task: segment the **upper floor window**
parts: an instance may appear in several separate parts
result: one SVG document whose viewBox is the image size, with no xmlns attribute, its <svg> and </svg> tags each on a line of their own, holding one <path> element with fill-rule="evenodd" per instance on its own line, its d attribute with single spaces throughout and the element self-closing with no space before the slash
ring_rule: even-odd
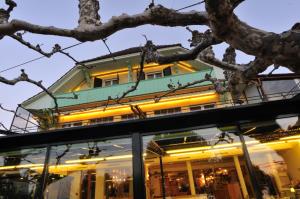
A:
<svg viewBox="0 0 300 199">
<path fill-rule="evenodd" d="M 161 71 L 157 72 L 147 73 L 146 75 L 147 79 L 154 79 L 163 77 L 163 75 Z"/>
<path fill-rule="evenodd" d="M 128 120 L 137 119 L 137 116 L 134 114 L 124 114 L 126 115 L 122 115 L 121 118 L 123 120 Z"/>
<path fill-rule="evenodd" d="M 159 110 L 155 110 L 154 113 L 156 115 L 163 115 L 172 114 L 176 113 L 181 112 L 181 107 L 175 107 L 177 108 L 163 109 Z"/>
<path fill-rule="evenodd" d="M 117 80 L 119 79 L 107 79 L 109 80 L 105 80 L 105 85 L 104 83 L 105 87 L 115 85 L 117 85 L 119 81 Z"/>
<path fill-rule="evenodd" d="M 113 118 L 114 120 L 113 116 L 108 116 L 110 117 L 106 117 L 93 119 L 90 120 L 90 124 L 102 123 L 106 123 L 113 122 Z"/>
</svg>

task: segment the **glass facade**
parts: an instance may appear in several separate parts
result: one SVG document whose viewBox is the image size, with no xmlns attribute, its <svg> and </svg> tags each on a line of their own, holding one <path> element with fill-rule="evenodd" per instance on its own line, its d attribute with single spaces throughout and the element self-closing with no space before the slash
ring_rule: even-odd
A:
<svg viewBox="0 0 300 199">
<path fill-rule="evenodd" d="M 247 147 L 255 174 L 256 181 L 257 181 L 261 192 L 264 198 L 300 198 L 300 126 L 299 117 L 291 117 L 289 118 L 278 119 L 270 121 L 251 123 L 246 123 L 241 126 L 241 130 L 246 142 Z"/>
<path fill-rule="evenodd" d="M 245 163 L 242 147 L 239 137 L 234 134 L 238 131 L 234 126 L 216 128 L 218 127 L 200 129 L 178 133 L 162 134 L 143 137 L 144 155 L 145 179 L 147 199 L 156 198 L 183 198 L 187 199 L 194 198 L 219 198 L 225 199 L 246 198 L 253 197 L 253 190 L 247 169 Z"/>
<path fill-rule="evenodd" d="M 59 145 L 51 147 L 46 187 L 44 193 L 44 199 L 65 199 L 69 198 L 76 199 L 94 199 L 98 198 L 121 199 L 128 199 L 133 198 L 132 162 L 131 139 L 114 139 L 116 140 L 99 141 L 76 144 Z"/>
<path fill-rule="evenodd" d="M 41 184 L 41 177 L 43 172 L 46 150 L 45 148 L 33 148 L 29 149 L 25 149 L 8 152 L 0 153 L 0 199 L 35 199 Z"/>
<path fill-rule="evenodd" d="M 21 149 L 4 152 L 0 152 L 0 199 L 33 199 L 37 198 L 54 199 L 144 199 L 143 192 L 146 199 L 254 199 L 258 198 L 277 199 L 295 199 L 300 198 L 300 127 L 299 116 L 253 122 L 249 120 L 245 120 L 234 125 L 213 125 L 182 130 L 176 130 L 161 132 L 156 131 L 145 133 L 141 132 L 131 135 L 125 129 L 127 138 L 115 138 L 89 139 L 88 141 L 78 140 L 74 143 L 68 142 L 63 142 L 59 144 L 46 144 L 47 147 Z"/>
</svg>

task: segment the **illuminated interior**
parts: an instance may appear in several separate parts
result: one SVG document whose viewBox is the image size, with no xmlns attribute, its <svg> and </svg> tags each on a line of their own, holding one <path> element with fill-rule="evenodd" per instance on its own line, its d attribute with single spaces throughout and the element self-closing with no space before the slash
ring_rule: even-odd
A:
<svg viewBox="0 0 300 199">
<path fill-rule="evenodd" d="M 149 135 L 143 136 L 143 152 L 146 194 L 147 199 L 158 198 L 177 198 L 192 199 L 196 198 L 237 199 L 255 198 L 253 186 L 244 154 L 243 145 L 247 148 L 255 175 L 261 190 L 265 195 L 276 198 L 291 198 L 300 191 L 300 163 L 299 159 L 300 153 L 300 128 L 295 118 L 285 119 L 267 122 L 247 123 L 241 125 L 241 129 L 245 142 L 241 142 L 235 126 L 213 127 L 170 133 Z M 122 199 L 133 198 L 132 144 L 130 138 L 122 138 L 103 141 L 96 141 L 77 144 L 64 144 L 51 147 L 44 197 L 49 199 L 70 198 L 80 199 L 87 198 L 93 199 L 100 198 Z M 0 154 L 0 196 L 11 194 L 10 198 L 16 198 L 36 191 L 36 184 L 44 169 L 45 149 L 31 149 Z M 20 192 L 10 192 L 11 188 Z"/>
<path fill-rule="evenodd" d="M 208 92 L 204 93 L 173 97 L 168 97 L 161 99 L 159 103 L 154 103 L 153 100 L 149 101 L 136 103 L 132 103 L 132 105 L 138 105 L 145 112 L 162 109 L 168 108 L 179 107 L 189 106 L 201 104 L 215 103 L 219 97 L 216 92 Z M 70 113 L 71 114 L 61 115 L 59 118 L 59 122 L 62 123 L 84 120 L 103 117 L 111 116 L 115 116 L 125 114 L 131 114 L 132 112 L 128 105 L 118 105 L 114 106 L 107 107 L 104 112 L 103 110 L 104 108 L 90 110 Z"/>
</svg>

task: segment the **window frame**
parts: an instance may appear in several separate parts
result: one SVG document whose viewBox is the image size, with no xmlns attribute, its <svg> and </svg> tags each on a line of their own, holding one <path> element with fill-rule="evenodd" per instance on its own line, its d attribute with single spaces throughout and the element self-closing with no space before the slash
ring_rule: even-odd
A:
<svg viewBox="0 0 300 199">
<path fill-rule="evenodd" d="M 150 72 L 145 74 L 146 80 L 148 80 L 162 78 L 164 77 L 163 71 L 153 71 L 155 72 Z M 149 75 L 153 75 L 153 78 L 150 78 L 148 77 Z M 158 74 L 162 75 L 159 77 L 157 77 L 157 73 Z"/>
</svg>

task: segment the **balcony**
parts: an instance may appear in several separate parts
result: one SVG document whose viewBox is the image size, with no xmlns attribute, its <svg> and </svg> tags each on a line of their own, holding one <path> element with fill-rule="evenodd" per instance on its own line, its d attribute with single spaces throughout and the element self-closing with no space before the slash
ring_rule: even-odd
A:
<svg viewBox="0 0 300 199">
<path fill-rule="evenodd" d="M 65 99 L 68 98 L 72 98 L 73 94 L 71 93 L 56 95 L 58 99 L 58 106 L 61 107 L 71 106 L 90 103 L 96 102 L 103 101 L 107 100 L 109 96 L 113 98 L 117 98 L 117 96 L 121 96 L 123 92 L 127 91 L 130 88 L 136 83 L 132 82 L 131 83 L 116 85 L 108 87 L 96 88 L 75 92 L 76 95 L 78 95 L 78 99 Z M 138 89 L 128 94 L 127 96 L 136 96 L 143 95 L 151 93 L 157 93 L 167 91 L 171 89 L 167 85 L 171 83 L 177 86 L 177 83 L 184 84 L 198 80 L 204 79 L 206 74 L 211 74 L 212 78 L 216 75 L 209 69 L 207 70 L 203 70 L 199 72 L 189 73 L 190 74 L 174 75 L 170 76 L 156 79 L 146 80 L 141 81 L 138 87 Z M 203 86 L 211 84 L 210 82 L 203 82 L 203 83 L 192 86 L 191 87 Z"/>
</svg>

